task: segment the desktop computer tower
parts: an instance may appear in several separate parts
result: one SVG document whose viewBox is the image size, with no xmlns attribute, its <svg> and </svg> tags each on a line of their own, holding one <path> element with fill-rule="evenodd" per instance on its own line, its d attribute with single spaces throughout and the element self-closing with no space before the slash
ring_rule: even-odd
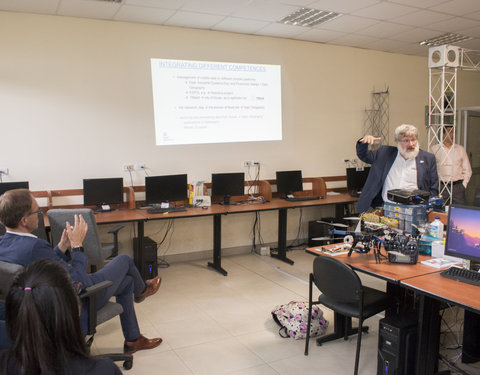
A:
<svg viewBox="0 0 480 375">
<path fill-rule="evenodd" d="M 324 223 L 320 223 L 315 220 L 313 221 L 309 221 L 308 230 L 308 246 L 311 247 L 320 246 L 328 244 L 334 242 L 330 240 L 322 239 L 319 239 L 322 238 L 330 237 L 329 233 L 329 229 L 331 229 L 330 225 Z M 334 222 L 334 218 L 323 218 L 320 220 L 330 222 Z"/>
<path fill-rule="evenodd" d="M 148 237 L 144 237 L 143 245 L 143 249 L 139 249 L 138 242 L 138 237 L 133 239 L 134 259 L 136 259 L 135 263 L 141 275 L 144 280 L 152 279 L 158 275 L 157 248 L 157 243 Z M 140 251 L 142 260 L 140 263 Z"/>
<path fill-rule="evenodd" d="M 416 357 L 417 329 L 417 319 L 416 314 L 406 314 L 386 317 L 380 320 L 379 325 L 378 356 L 377 375 L 409 375 L 415 373 Z"/>
<path fill-rule="evenodd" d="M 468 310 L 465 310 L 464 315 L 463 345 L 462 348 L 462 363 L 474 363 L 480 361 L 480 315 L 472 312 Z"/>
</svg>

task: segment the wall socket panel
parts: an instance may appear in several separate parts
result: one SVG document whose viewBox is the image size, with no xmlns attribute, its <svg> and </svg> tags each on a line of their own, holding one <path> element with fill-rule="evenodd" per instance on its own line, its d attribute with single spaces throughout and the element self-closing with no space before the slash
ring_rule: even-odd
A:
<svg viewBox="0 0 480 375">
<path fill-rule="evenodd" d="M 260 165 L 259 161 L 244 161 L 244 167 L 249 167 L 258 166 Z"/>
<path fill-rule="evenodd" d="M 0 174 L 8 175 L 9 173 L 9 172 L 8 168 L 0 168 Z"/>
<path fill-rule="evenodd" d="M 139 164 L 127 164 L 123 165 L 123 170 L 126 171 L 132 171 L 145 170 L 145 164 L 141 163 L 137 163 Z"/>
</svg>

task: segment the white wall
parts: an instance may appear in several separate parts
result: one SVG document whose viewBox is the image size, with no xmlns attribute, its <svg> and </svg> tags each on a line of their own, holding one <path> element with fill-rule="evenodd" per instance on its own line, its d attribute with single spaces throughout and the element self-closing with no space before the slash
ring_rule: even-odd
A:
<svg viewBox="0 0 480 375">
<path fill-rule="evenodd" d="M 192 29 L 73 18 L 0 12 L 0 105 L 2 137 L 0 167 L 8 167 L 11 173 L 3 181 L 30 180 L 31 190 L 81 188 L 83 178 L 124 176 L 126 185 L 130 183 L 128 174 L 122 171 L 122 164 L 145 163 L 150 175 L 188 173 L 189 181 L 200 179 L 209 181 L 211 172 L 243 171 L 243 160 L 259 160 L 261 164 L 261 179 L 274 178 L 275 170 L 302 169 L 304 176 L 323 176 L 344 174 L 344 159 L 355 158 L 354 145 L 363 132 L 364 110 L 370 107 L 372 90 L 390 89 L 390 128 L 402 123 L 419 124 L 421 141 L 425 146 L 424 107 L 428 100 L 428 71 L 426 58 L 409 56 L 292 40 Z M 282 66 L 283 141 L 181 146 L 155 146 L 150 65 L 151 57 L 161 58 L 275 64 Z M 211 219 L 177 221 L 168 252 L 176 253 L 212 249 Z M 224 247 L 248 245 L 253 215 L 238 215 L 225 221 Z M 471 73 L 459 106 L 479 104 L 478 90 L 480 78 Z M 263 214 L 262 233 L 267 242 L 276 240 L 276 214 Z M 164 235 L 158 223 L 148 223 L 145 232 L 158 240 Z M 298 214 L 295 209 L 289 216 L 289 239 L 296 235 Z M 321 209 L 304 210 L 303 220 L 332 213 Z M 134 172 L 134 185 L 143 185 L 143 172 Z M 125 249 L 129 246 L 126 232 L 122 237 Z"/>
</svg>

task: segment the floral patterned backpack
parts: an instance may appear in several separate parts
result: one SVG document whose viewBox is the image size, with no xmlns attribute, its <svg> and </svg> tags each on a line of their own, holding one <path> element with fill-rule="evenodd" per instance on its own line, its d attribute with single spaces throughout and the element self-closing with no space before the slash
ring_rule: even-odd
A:
<svg viewBox="0 0 480 375">
<path fill-rule="evenodd" d="M 307 333 L 308 315 L 308 302 L 292 301 L 286 304 L 276 306 L 272 313 L 273 318 L 280 326 L 279 332 L 280 336 L 285 338 L 290 337 L 297 339 L 304 339 Z M 310 336 L 313 337 L 323 335 L 328 327 L 328 321 L 323 318 L 323 311 L 316 305 L 312 305 L 312 315 Z"/>
</svg>

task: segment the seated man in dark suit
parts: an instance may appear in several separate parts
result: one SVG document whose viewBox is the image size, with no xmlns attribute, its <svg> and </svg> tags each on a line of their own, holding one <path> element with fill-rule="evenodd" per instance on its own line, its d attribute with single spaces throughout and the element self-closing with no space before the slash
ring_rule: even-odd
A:
<svg viewBox="0 0 480 375">
<path fill-rule="evenodd" d="M 156 293 L 162 280 L 159 276 L 144 283 L 131 258 L 126 255 L 120 255 L 116 257 L 97 272 L 89 274 L 86 270 L 87 258 L 83 251 L 82 243 L 87 231 L 87 225 L 81 216 L 75 216 L 75 222 L 73 226 L 68 221 L 59 243 L 53 250 L 49 243 L 31 234 L 38 224 L 38 217 L 39 207 L 35 199 L 27 189 L 17 189 L 5 192 L 0 198 L 0 220 L 5 226 L 7 230 L 6 234 L 0 238 L 0 260 L 25 266 L 36 260 L 47 258 L 57 261 L 69 272 L 73 281 L 81 283 L 82 287 L 87 287 L 105 280 L 113 281 L 113 285 L 105 289 L 100 295 L 98 308 L 103 307 L 111 297 L 115 296 L 118 303 L 122 305 L 124 311 L 120 316 L 123 334 L 125 338 L 124 349 L 125 353 L 133 353 L 138 350 L 155 348 L 162 342 L 162 338 L 148 339 L 140 334 L 133 301 L 141 302 L 147 297 Z M 82 327 L 86 332 L 87 313 L 84 308 L 81 318 Z M 71 246 L 71 253 L 67 251 Z"/>
<path fill-rule="evenodd" d="M 356 149 L 358 158 L 371 166 L 367 180 L 357 203 L 357 211 L 364 212 L 371 207 L 380 207 L 387 198 L 387 191 L 394 189 L 405 189 L 409 190 L 418 189 L 429 191 L 431 196 L 437 196 L 439 184 L 435 156 L 430 153 L 419 149 L 417 128 L 412 125 L 402 124 L 395 129 L 395 140 L 398 146 L 382 146 L 376 150 L 368 150 L 368 145 L 382 139 L 371 135 L 366 135 L 357 142 Z"/>
</svg>

